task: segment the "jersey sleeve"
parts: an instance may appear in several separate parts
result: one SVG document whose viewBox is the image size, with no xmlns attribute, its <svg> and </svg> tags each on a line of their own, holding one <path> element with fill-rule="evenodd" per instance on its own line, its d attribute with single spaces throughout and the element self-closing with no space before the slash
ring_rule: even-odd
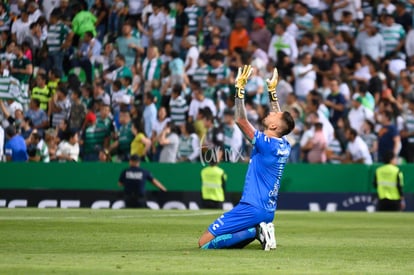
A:
<svg viewBox="0 0 414 275">
<path fill-rule="evenodd" d="M 265 142 L 266 137 L 263 132 L 261 132 L 258 130 L 256 130 L 254 134 L 253 141 L 252 139 L 252 144 L 253 144 L 255 149 L 259 152 L 265 152 L 267 146 L 266 141 Z"/>
</svg>

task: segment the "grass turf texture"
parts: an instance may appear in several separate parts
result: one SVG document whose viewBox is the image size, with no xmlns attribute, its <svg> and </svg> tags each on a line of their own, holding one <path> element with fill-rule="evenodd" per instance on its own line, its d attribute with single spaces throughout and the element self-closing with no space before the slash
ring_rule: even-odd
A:
<svg viewBox="0 0 414 275">
<path fill-rule="evenodd" d="M 394 214 L 337 212 L 333 213 L 287 212 L 281 211 L 277 213 L 276 220 L 277 250 L 268 252 L 260 250 L 260 244 L 256 241 L 241 250 L 200 250 L 196 247 L 198 238 L 206 228 L 221 212 L 215 211 L 162 211 L 140 210 L 97 210 L 81 209 L 73 210 L 51 209 L 0 209 L 0 274 L 110 274 L 114 273 L 135 274 L 322 274 L 412 274 L 414 267 L 414 239 L 413 235 L 414 217 L 411 213 L 400 213 Z"/>
</svg>

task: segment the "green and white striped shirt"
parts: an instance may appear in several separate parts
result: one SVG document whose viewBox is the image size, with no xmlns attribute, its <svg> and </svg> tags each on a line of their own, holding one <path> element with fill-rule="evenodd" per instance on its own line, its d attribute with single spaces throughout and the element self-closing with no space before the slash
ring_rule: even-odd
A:
<svg viewBox="0 0 414 275">
<path fill-rule="evenodd" d="M 207 65 L 206 65 L 202 67 L 197 67 L 194 72 L 193 77 L 193 81 L 201 83 L 200 84 L 202 89 L 203 89 L 207 88 L 208 84 L 207 83 L 207 77 L 211 70 L 211 67 Z"/>
<path fill-rule="evenodd" d="M 179 97 L 175 99 L 171 98 L 169 103 L 170 111 L 170 116 L 172 123 L 173 121 L 175 125 L 181 125 L 185 124 L 186 120 L 186 115 L 188 111 L 188 107 L 187 103 L 185 99 L 181 97 Z"/>
<path fill-rule="evenodd" d="M 387 54 L 393 51 L 400 42 L 405 36 L 405 31 L 403 27 L 399 24 L 395 23 L 391 26 L 382 25 L 380 29 L 380 32 L 384 39 L 385 44 L 386 54 Z"/>
<path fill-rule="evenodd" d="M 198 27 L 198 19 L 201 15 L 201 10 L 197 5 L 193 5 L 193 6 L 186 7 L 184 11 L 187 14 L 188 18 L 188 28 L 189 34 L 195 35 L 197 31 Z"/>
<path fill-rule="evenodd" d="M 56 23 L 58 24 L 50 25 L 48 29 L 47 40 L 48 41 L 46 41 L 49 53 L 50 52 L 56 52 L 60 51 L 62 45 L 66 39 L 67 35 L 71 32 L 70 28 L 64 24 L 60 22 Z"/>
</svg>

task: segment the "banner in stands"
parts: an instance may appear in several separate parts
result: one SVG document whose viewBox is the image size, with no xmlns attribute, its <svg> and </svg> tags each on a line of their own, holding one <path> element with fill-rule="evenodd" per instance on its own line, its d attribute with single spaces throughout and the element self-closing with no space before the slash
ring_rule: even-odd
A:
<svg viewBox="0 0 414 275">
<path fill-rule="evenodd" d="M 77 208 L 108 209 L 117 209 L 124 208 L 124 203 L 122 197 L 122 192 L 111 191 L 63 190 L 0 190 L 0 208 L 13 208 L 26 207 L 49 208 Z M 376 198 L 372 194 L 366 193 L 281 193 L 278 203 L 278 209 L 283 210 L 292 210 L 325 211 L 331 212 L 340 211 L 366 211 L 371 212 L 375 211 Z M 199 192 L 173 192 L 163 193 L 154 191 L 149 193 L 148 198 L 148 207 L 152 209 L 162 209 L 199 210 L 201 207 L 201 198 Z M 240 197 L 240 193 L 228 193 L 226 202 L 224 205 L 224 210 L 229 210 L 237 203 Z M 406 211 L 414 211 L 414 196 L 410 194 L 406 197 L 407 207 Z"/>
</svg>

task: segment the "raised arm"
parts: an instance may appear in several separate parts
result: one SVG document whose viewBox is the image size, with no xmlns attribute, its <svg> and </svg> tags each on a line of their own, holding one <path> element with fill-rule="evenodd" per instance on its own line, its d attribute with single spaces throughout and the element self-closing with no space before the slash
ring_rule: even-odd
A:
<svg viewBox="0 0 414 275">
<path fill-rule="evenodd" d="M 266 79 L 268 90 L 270 106 L 270 110 L 276 112 L 281 112 L 277 96 L 276 89 L 278 82 L 278 77 L 279 77 L 277 68 L 274 68 L 273 74 L 271 79 Z"/>
<path fill-rule="evenodd" d="M 239 67 L 237 76 L 235 82 L 236 91 L 235 100 L 235 121 L 238 126 L 245 136 L 250 142 L 253 140 L 255 129 L 248 120 L 244 103 L 244 88 L 250 75 L 252 71 L 251 66 L 244 65 L 243 68 Z"/>
</svg>

